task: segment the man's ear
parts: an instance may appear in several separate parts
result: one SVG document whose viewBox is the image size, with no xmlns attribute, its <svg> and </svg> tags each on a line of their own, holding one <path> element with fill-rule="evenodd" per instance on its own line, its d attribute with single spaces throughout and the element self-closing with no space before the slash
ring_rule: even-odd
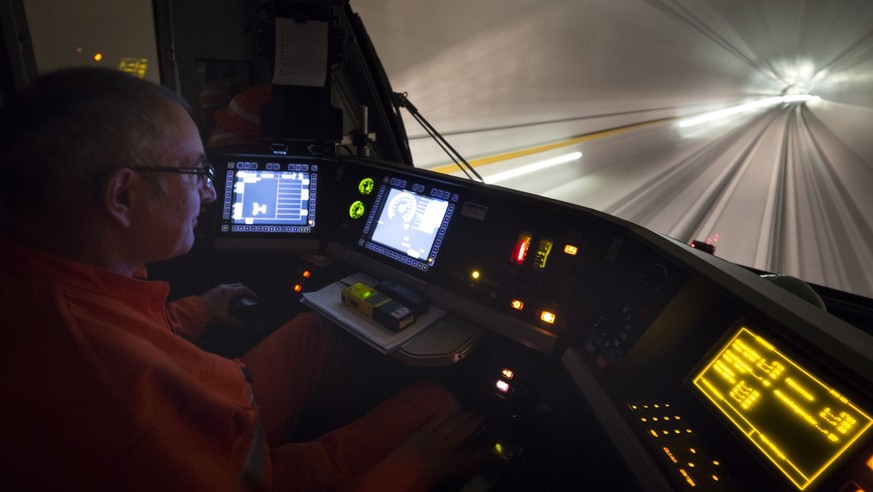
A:
<svg viewBox="0 0 873 492">
<path fill-rule="evenodd" d="M 137 189 L 138 180 L 136 174 L 133 170 L 126 168 L 118 168 L 107 179 L 104 183 L 102 201 L 103 207 L 111 219 L 123 227 L 131 227 L 133 219 L 133 210 L 136 203 L 138 187 Z"/>
</svg>

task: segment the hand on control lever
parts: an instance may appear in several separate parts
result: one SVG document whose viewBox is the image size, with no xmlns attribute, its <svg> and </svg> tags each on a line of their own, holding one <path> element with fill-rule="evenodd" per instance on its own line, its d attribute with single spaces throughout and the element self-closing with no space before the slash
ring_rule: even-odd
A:
<svg viewBox="0 0 873 492">
<path fill-rule="evenodd" d="M 251 313 L 253 306 L 257 304 L 258 295 L 246 286 L 239 283 L 233 284 L 221 284 L 199 296 L 207 305 L 213 322 L 217 322 L 229 326 L 244 327 L 245 313 Z"/>
<path fill-rule="evenodd" d="M 259 304 L 258 299 L 248 296 L 243 296 L 235 297 L 230 301 L 229 310 L 230 315 L 239 320 L 245 321 L 252 317 L 256 310 Z"/>
</svg>

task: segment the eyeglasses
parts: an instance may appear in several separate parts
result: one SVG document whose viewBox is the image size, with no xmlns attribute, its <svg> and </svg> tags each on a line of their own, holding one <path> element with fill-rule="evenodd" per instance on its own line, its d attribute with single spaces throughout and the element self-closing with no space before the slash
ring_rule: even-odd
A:
<svg viewBox="0 0 873 492">
<path fill-rule="evenodd" d="M 205 163 L 200 167 L 171 167 L 149 166 L 136 166 L 128 168 L 135 171 L 154 172 L 167 172 L 181 174 L 187 174 L 196 175 L 202 179 L 205 178 L 205 182 L 208 186 L 212 186 L 215 175 L 215 169 L 210 163 Z"/>
</svg>

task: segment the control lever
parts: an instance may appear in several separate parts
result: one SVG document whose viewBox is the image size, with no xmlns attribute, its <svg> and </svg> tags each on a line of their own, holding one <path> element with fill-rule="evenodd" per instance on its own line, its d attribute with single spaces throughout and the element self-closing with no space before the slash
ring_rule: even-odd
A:
<svg viewBox="0 0 873 492">
<path fill-rule="evenodd" d="M 255 316 L 259 303 L 257 299 L 251 296 L 246 295 L 242 295 L 232 298 L 229 305 L 229 312 L 233 317 L 243 321 L 249 321 Z"/>
</svg>

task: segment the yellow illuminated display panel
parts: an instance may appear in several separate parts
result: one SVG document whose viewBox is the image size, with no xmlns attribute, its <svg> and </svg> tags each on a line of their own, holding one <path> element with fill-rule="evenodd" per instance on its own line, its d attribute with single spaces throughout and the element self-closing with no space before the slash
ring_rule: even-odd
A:
<svg viewBox="0 0 873 492">
<path fill-rule="evenodd" d="M 120 59 L 119 66 L 119 70 L 126 72 L 141 78 L 145 78 L 147 68 L 148 64 L 148 60 L 144 58 L 130 58 L 126 57 Z"/>
<path fill-rule="evenodd" d="M 807 370 L 783 354 L 764 338 L 743 325 L 717 352 L 694 378 L 693 383 L 702 393 L 725 416 L 801 491 L 820 475 L 858 439 L 871 427 L 871 417 Z"/>
<path fill-rule="evenodd" d="M 543 239 L 539 241 L 539 242 L 533 264 L 535 267 L 541 270 L 545 269 L 548 259 L 553 247 L 553 241 L 549 239 Z"/>
</svg>

